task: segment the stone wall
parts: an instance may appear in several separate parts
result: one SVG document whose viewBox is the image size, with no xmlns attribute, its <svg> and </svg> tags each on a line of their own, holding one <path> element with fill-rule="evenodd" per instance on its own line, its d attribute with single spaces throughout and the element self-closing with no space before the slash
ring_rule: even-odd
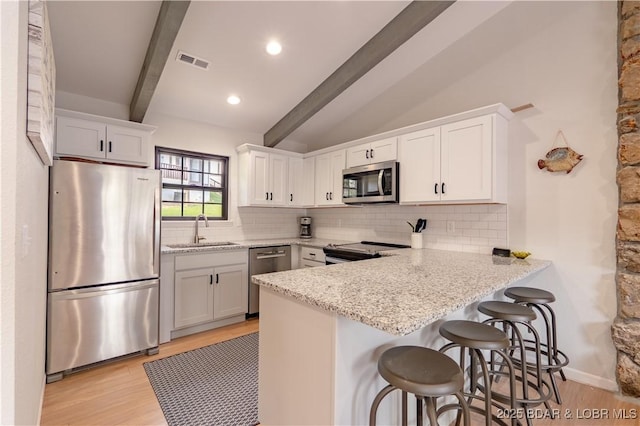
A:
<svg viewBox="0 0 640 426">
<path fill-rule="evenodd" d="M 617 179 L 619 190 L 619 203 L 617 235 L 617 253 L 618 267 L 616 280 L 617 285 L 618 314 L 612 327 L 612 337 L 618 352 L 617 367 L 617 378 L 622 394 L 640 397 L 640 126 L 640 1 L 624 1 L 619 3 L 618 48 L 619 91 L 618 124 L 618 166 Z"/>
</svg>

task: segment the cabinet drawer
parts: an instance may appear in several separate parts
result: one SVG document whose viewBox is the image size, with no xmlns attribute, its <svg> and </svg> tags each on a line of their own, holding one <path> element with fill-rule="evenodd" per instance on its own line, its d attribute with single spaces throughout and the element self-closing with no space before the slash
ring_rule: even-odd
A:
<svg viewBox="0 0 640 426">
<path fill-rule="evenodd" d="M 201 253 L 194 253 L 181 255 L 177 255 L 175 261 L 175 271 L 190 269 L 216 266 L 248 262 L 248 250 L 240 250 L 238 251 L 220 251 Z"/>
<path fill-rule="evenodd" d="M 319 262 L 324 265 L 325 260 L 325 256 L 322 248 L 305 247 L 301 247 L 301 260 L 307 260 Z"/>
<path fill-rule="evenodd" d="M 311 260 L 308 260 L 302 259 L 300 263 L 302 269 L 303 268 L 312 267 L 325 266 L 325 263 Z"/>
</svg>

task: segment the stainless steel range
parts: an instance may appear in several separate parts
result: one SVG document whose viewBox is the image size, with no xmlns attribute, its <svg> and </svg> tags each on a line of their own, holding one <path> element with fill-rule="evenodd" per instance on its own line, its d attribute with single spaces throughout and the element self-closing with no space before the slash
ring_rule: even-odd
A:
<svg viewBox="0 0 640 426">
<path fill-rule="evenodd" d="M 323 248 L 327 265 L 355 261 L 363 260 L 381 257 L 380 251 L 390 250 L 411 247 L 408 245 L 387 243 L 381 242 L 363 241 L 359 243 L 335 244 L 329 244 Z"/>
</svg>

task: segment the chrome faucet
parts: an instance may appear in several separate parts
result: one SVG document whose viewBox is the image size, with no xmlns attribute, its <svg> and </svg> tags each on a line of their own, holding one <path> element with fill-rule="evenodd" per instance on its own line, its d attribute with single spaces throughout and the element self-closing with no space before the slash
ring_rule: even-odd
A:
<svg viewBox="0 0 640 426">
<path fill-rule="evenodd" d="M 207 238 L 199 236 L 199 220 L 200 218 L 204 218 L 205 222 L 205 226 L 208 227 L 208 221 L 207 216 L 203 214 L 200 214 L 196 217 L 195 222 L 195 230 L 194 243 L 197 244 L 202 240 Z"/>
</svg>

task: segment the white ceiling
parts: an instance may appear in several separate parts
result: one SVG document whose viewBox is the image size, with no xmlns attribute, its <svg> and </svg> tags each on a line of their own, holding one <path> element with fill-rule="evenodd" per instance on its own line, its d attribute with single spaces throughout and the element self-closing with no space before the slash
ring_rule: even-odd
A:
<svg viewBox="0 0 640 426">
<path fill-rule="evenodd" d="M 192 1 L 149 107 L 153 111 L 239 130 L 264 133 L 295 106 L 407 5 L 406 1 Z M 57 73 L 57 88 L 62 91 L 129 105 L 160 6 L 158 1 L 80 1 L 74 2 L 54 1 L 48 3 Z M 459 1 L 292 134 L 289 139 L 308 144 L 310 150 L 368 135 L 375 124 L 359 118 L 357 126 L 350 126 L 345 120 L 466 34 L 507 6 L 510 2 L 463 2 Z M 211 64 L 206 72 L 175 60 L 178 50 L 209 60 Z M 274 58 L 265 52 L 264 45 L 273 37 L 283 44 L 283 52 Z M 243 98 L 241 105 L 233 106 L 226 103 L 227 96 L 233 93 Z"/>
</svg>

